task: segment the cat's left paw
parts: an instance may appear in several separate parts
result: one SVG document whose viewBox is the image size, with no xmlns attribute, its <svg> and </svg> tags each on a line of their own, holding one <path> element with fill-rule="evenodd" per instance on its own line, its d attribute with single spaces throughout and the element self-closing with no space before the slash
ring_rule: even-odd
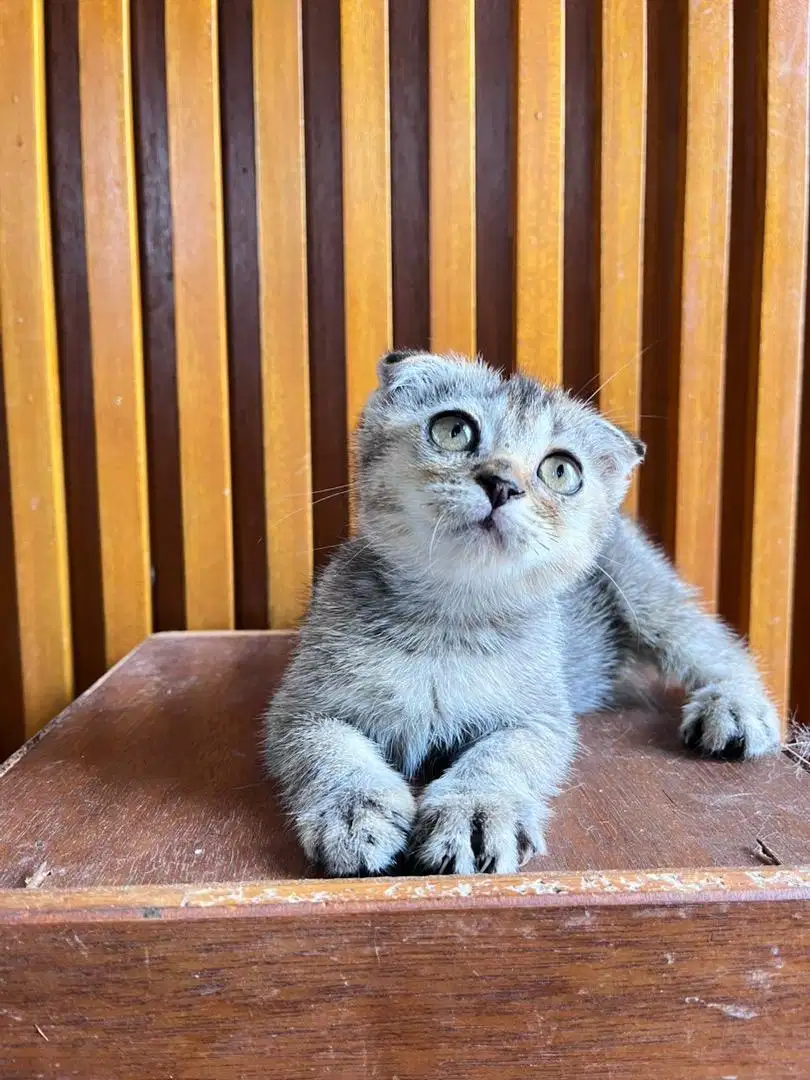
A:
<svg viewBox="0 0 810 1080">
<path fill-rule="evenodd" d="M 519 799 L 512 793 L 488 794 L 457 789 L 453 784 L 445 785 L 441 780 L 429 785 L 420 803 L 412 840 L 412 853 L 422 872 L 444 874 L 515 873 L 535 854 L 544 854 L 546 850 L 543 834 L 549 808 L 540 799 Z"/>
<path fill-rule="evenodd" d="M 681 736 L 685 745 L 708 756 L 728 760 L 761 756 L 778 750 L 780 743 L 780 727 L 778 715 L 773 705 L 759 688 L 742 689 L 727 683 L 716 683 L 702 687 L 691 694 L 682 710 Z"/>
</svg>

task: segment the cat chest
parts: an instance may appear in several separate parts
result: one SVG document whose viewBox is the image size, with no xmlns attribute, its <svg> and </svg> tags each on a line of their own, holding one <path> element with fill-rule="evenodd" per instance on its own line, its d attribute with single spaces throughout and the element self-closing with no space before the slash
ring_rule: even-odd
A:
<svg viewBox="0 0 810 1080">
<path fill-rule="evenodd" d="M 475 736 L 531 708 L 538 676 L 537 649 L 526 646 L 481 653 L 466 649 L 449 650 L 423 655 L 392 649 L 379 652 L 363 675 L 372 705 L 360 723 L 381 745 L 409 746 L 408 757 L 424 752 L 432 745 L 453 743 L 465 734 Z"/>
</svg>

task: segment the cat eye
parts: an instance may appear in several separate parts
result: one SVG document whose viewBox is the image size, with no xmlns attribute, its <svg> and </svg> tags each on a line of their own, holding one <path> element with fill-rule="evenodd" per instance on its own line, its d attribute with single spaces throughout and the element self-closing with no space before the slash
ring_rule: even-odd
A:
<svg viewBox="0 0 810 1080">
<path fill-rule="evenodd" d="M 442 450 L 458 452 L 472 451 L 477 446 L 479 436 L 477 426 L 471 418 L 461 413 L 443 413 L 435 417 L 430 423 L 429 434 L 432 442 Z"/>
<path fill-rule="evenodd" d="M 538 476 L 549 489 L 557 494 L 568 495 L 576 494 L 582 488 L 582 471 L 578 462 L 568 454 L 560 453 L 551 453 L 541 463 L 538 469 Z"/>
</svg>

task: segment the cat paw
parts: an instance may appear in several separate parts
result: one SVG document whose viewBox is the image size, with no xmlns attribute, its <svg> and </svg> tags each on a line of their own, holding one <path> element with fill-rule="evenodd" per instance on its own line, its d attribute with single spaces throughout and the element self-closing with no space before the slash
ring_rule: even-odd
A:
<svg viewBox="0 0 810 1080">
<path fill-rule="evenodd" d="M 454 791 L 452 787 L 442 790 L 440 780 L 427 789 L 420 803 L 412 843 L 413 857 L 422 872 L 442 874 L 516 873 L 534 854 L 545 854 L 544 828 L 548 815 L 548 808 L 540 800 L 518 800 L 510 794 L 486 795 Z"/>
<path fill-rule="evenodd" d="M 329 877 L 360 877 L 383 873 L 390 867 L 405 847 L 416 812 L 416 804 L 407 782 L 392 770 L 382 783 L 333 792 L 319 798 L 317 804 L 295 815 L 295 822 L 302 845 L 309 858 L 320 866 Z"/>
<path fill-rule="evenodd" d="M 730 684 L 718 683 L 705 686 L 692 693 L 683 707 L 680 733 L 686 747 L 710 757 L 728 760 L 761 756 L 778 750 L 780 743 L 780 727 L 778 715 L 773 705 L 759 688 L 744 690 L 733 688 Z"/>
</svg>

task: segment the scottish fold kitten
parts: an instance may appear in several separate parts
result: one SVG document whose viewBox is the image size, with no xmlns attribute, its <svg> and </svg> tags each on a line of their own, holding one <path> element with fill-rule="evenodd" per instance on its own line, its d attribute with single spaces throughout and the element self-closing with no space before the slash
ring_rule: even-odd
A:
<svg viewBox="0 0 810 1080">
<path fill-rule="evenodd" d="M 424 353 L 395 352 L 380 360 L 378 388 L 365 408 L 356 437 L 356 537 L 342 545 L 318 582 L 295 655 L 266 714 L 266 756 L 306 854 L 334 876 L 385 872 L 406 850 L 424 872 L 515 872 L 534 852 L 542 852 L 550 801 L 565 777 L 577 747 L 576 716 L 610 705 L 622 670 L 635 658 L 651 661 L 687 689 L 680 731 L 685 744 L 711 756 L 754 757 L 779 747 L 779 720 L 747 649 L 724 625 L 704 612 L 666 559 L 619 510 L 632 473 L 644 457 L 644 447 L 587 406 L 519 374 L 506 380 L 482 363 Z"/>
</svg>

